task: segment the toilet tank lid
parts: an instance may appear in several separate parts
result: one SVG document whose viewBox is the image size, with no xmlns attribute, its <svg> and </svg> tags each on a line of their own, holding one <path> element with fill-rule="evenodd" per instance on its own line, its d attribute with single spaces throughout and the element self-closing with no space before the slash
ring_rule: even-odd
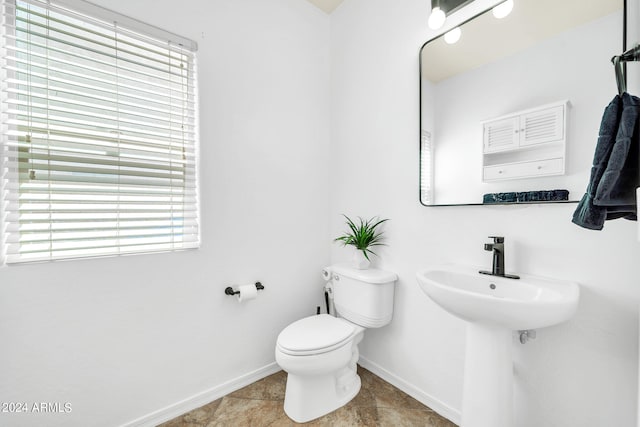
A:
<svg viewBox="0 0 640 427">
<path fill-rule="evenodd" d="M 328 269 L 340 275 L 353 279 L 368 283 L 379 284 L 387 283 L 396 281 L 398 278 L 397 274 L 389 271 L 372 268 L 363 270 L 357 269 L 348 264 L 336 264 L 328 267 Z"/>
</svg>

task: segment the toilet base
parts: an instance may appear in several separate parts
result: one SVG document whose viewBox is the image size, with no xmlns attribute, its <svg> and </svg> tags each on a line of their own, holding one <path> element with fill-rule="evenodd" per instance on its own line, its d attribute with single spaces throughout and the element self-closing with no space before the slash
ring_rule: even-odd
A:
<svg viewBox="0 0 640 427">
<path fill-rule="evenodd" d="M 363 340 L 364 328 L 353 324 L 355 334 L 342 346 L 323 353 L 307 355 L 292 355 L 282 351 L 277 345 L 275 353 L 277 363 L 288 373 L 287 379 L 284 403 L 284 410 L 288 417 L 297 422 L 302 423 L 313 420 L 329 413 L 345 405 L 357 395 L 361 387 L 361 380 L 357 373 L 357 362 L 359 358 L 358 344 Z"/>
<path fill-rule="evenodd" d="M 361 387 L 361 379 L 353 370 L 346 368 L 338 375 L 301 376 L 289 373 L 287 379 L 284 406 L 284 410 L 288 417 L 299 423 L 307 422 L 327 414 L 345 405 L 357 395 Z"/>
</svg>

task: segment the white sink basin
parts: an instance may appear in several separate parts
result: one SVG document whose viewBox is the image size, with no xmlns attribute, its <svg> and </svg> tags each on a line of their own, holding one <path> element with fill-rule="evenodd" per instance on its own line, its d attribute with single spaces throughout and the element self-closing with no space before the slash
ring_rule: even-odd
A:
<svg viewBox="0 0 640 427">
<path fill-rule="evenodd" d="M 457 266 L 441 266 L 422 270 L 417 273 L 417 279 L 421 288 L 434 302 L 453 315 L 469 322 L 489 323 L 512 330 L 522 330 L 542 328 L 563 322 L 572 317 L 576 310 L 579 298 L 579 288 L 578 283 L 524 275 L 519 279 L 512 279 L 480 274 L 476 268 Z"/>
<path fill-rule="evenodd" d="M 443 266 L 425 269 L 417 272 L 417 280 L 423 291 L 442 308 L 455 316 L 467 321 L 461 427 L 510 427 L 515 426 L 513 414 L 513 366 L 512 351 L 514 330 L 529 330 L 553 325 L 566 321 L 576 312 L 579 296 L 579 287 L 577 283 L 523 275 L 518 280 L 480 274 L 477 268 L 457 266 Z"/>
</svg>

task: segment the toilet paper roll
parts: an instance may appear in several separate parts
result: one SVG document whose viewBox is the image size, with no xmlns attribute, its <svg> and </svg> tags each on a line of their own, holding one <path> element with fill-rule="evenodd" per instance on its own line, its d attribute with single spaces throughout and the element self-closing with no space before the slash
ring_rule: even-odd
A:
<svg viewBox="0 0 640 427">
<path fill-rule="evenodd" d="M 258 291 L 254 283 L 249 285 L 244 285 L 238 286 L 238 290 L 240 293 L 236 295 L 239 303 L 250 300 L 255 299 L 257 296 Z"/>
<path fill-rule="evenodd" d="M 322 276 L 325 281 L 329 281 L 331 278 L 331 272 L 329 268 L 324 268 L 322 271 Z"/>
</svg>

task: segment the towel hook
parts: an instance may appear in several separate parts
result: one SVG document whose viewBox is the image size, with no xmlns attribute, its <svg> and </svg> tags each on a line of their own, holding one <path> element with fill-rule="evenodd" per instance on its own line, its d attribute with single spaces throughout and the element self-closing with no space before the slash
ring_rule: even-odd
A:
<svg viewBox="0 0 640 427">
<path fill-rule="evenodd" d="M 630 49 L 622 54 L 618 56 L 614 56 L 611 60 L 614 65 L 616 77 L 616 81 L 618 89 L 619 95 L 622 95 L 626 90 L 626 77 L 624 65 L 625 62 L 637 61 L 640 60 L 640 45 L 636 45 L 634 48 Z"/>
<path fill-rule="evenodd" d="M 626 90 L 626 78 L 623 67 L 623 63 L 620 56 L 613 56 L 612 60 L 615 69 L 616 81 L 617 86 L 619 95 L 622 95 Z"/>
</svg>

